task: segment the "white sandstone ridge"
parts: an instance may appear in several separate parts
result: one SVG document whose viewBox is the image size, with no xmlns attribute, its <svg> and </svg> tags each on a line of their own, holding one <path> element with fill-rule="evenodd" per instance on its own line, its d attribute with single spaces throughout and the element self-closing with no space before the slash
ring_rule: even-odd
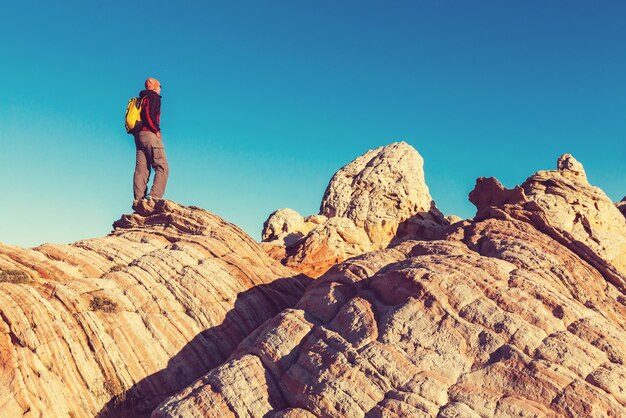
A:
<svg viewBox="0 0 626 418">
<path fill-rule="evenodd" d="M 505 189 L 495 178 L 478 178 L 475 189 L 470 193 L 470 200 L 478 209 L 475 221 L 487 218 L 513 218 L 532 223 L 536 228 L 567 247 L 603 274 L 606 280 L 622 291 L 626 291 L 626 222 L 619 209 L 601 189 L 589 184 L 583 167 L 571 154 L 564 154 L 557 160 L 557 170 L 540 171 L 529 177 L 523 184 L 512 189 Z M 525 210 L 520 212 L 519 206 Z"/>
<path fill-rule="evenodd" d="M 249 334 L 230 355 L 227 360 L 160 405 L 152 412 L 152 418 L 196 417 L 347 418 L 395 417 L 400 418 L 466 418 L 543 417 L 547 418 L 626 417 L 626 271 L 619 254 L 626 254 L 626 221 L 602 190 L 587 183 L 582 166 L 567 154 L 559 159 L 556 170 L 537 172 L 515 189 L 505 189 L 495 178 L 480 178 L 470 196 L 478 211 L 476 217 L 448 226 L 435 241 L 409 240 L 344 261 L 311 283 L 295 306 L 282 311 Z"/>
<path fill-rule="evenodd" d="M 386 248 L 392 241 L 396 243 L 408 239 L 435 239 L 449 222 L 436 207 L 424 178 L 423 159 L 413 147 L 404 142 L 397 142 L 367 152 L 339 170 L 331 179 L 324 194 L 320 209 L 320 214 L 307 217 L 303 217 L 292 209 L 282 209 L 272 213 L 264 224 L 262 235 L 265 250 L 273 257 L 312 276 L 319 276 L 336 264 L 348 258 L 374 250 Z"/>
<path fill-rule="evenodd" d="M 565 154 L 559 158 L 556 171 L 541 171 L 532 176 L 522 184 L 526 196 L 537 204 L 552 220 L 554 227 L 566 234 L 568 238 L 579 243 L 584 243 L 601 258 L 613 264 L 622 274 L 626 274 L 626 224 L 624 218 L 607 195 L 598 187 L 589 185 L 583 166 L 571 154 Z M 582 191 L 575 197 L 569 192 L 573 189 Z"/>
</svg>

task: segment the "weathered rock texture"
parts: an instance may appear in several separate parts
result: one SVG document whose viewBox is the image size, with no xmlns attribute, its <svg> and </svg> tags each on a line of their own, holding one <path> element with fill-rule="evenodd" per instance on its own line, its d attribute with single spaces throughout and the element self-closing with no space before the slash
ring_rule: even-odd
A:
<svg viewBox="0 0 626 418">
<path fill-rule="evenodd" d="M 623 217 L 611 201 L 601 189 L 589 186 L 582 165 L 567 153 L 558 160 L 558 171 L 545 171 L 537 173 L 528 179 L 522 186 L 529 200 L 535 202 L 540 209 L 545 213 L 551 224 L 562 235 L 574 243 L 581 243 L 605 260 L 610 262 L 622 272 L 626 272 L 626 224 Z"/>
<path fill-rule="evenodd" d="M 155 409 L 153 417 L 473 417 L 626 417 L 626 274 L 622 262 L 626 223 L 608 197 L 585 181 L 583 168 L 568 155 L 559 160 L 559 170 L 536 173 L 520 187 L 508 191 L 494 179 L 479 179 L 471 197 L 479 212 L 474 220 L 455 223 L 438 241 L 406 241 L 395 246 L 354 257 L 332 268 L 307 289 L 295 308 L 286 309 L 250 334 L 225 362 Z"/>
<path fill-rule="evenodd" d="M 302 238 L 317 226 L 324 223 L 328 218 L 321 215 L 315 215 L 305 218 L 295 211 L 289 208 L 286 208 L 273 212 L 263 226 L 262 239 L 264 242 L 277 241 L 284 246 L 290 246 Z"/>
<path fill-rule="evenodd" d="M 167 396 L 181 389 L 228 358 L 235 347 L 260 324 L 282 310 L 295 304 L 304 290 L 306 280 L 268 257 L 258 245 L 237 227 L 199 208 L 181 206 L 162 200 L 155 208 L 142 208 L 142 214 L 125 215 L 114 225 L 118 228 L 107 237 L 76 242 L 71 245 L 43 245 L 31 250 L 0 244 L 0 417 L 41 417 L 146 416 Z"/>
<path fill-rule="evenodd" d="M 392 242 L 396 243 L 409 239 L 435 239 L 449 222 L 435 206 L 424 179 L 423 160 L 416 150 L 406 143 L 400 142 L 369 151 L 339 170 L 330 181 L 321 203 L 320 214 L 305 218 L 290 209 L 282 209 L 273 213 L 264 224 L 262 235 L 266 251 L 273 257 L 292 267 L 316 278 L 339 262 L 366 252 L 387 247 Z"/>
<path fill-rule="evenodd" d="M 369 151 L 341 169 L 333 176 L 324 194 L 319 213 L 329 218 L 336 217 L 344 217 L 352 220 L 356 226 L 364 229 L 373 244 L 384 249 L 395 235 L 398 225 L 420 212 L 428 212 L 435 207 L 424 178 L 423 159 L 414 148 L 403 141 Z"/>
</svg>

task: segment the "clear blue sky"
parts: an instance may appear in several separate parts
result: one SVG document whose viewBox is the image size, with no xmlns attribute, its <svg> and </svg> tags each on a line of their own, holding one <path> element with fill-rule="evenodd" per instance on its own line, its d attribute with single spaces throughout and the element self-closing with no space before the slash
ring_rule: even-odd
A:
<svg viewBox="0 0 626 418">
<path fill-rule="evenodd" d="M 555 168 L 557 156 L 570 152 L 584 165 L 591 183 L 602 188 L 615 202 L 626 195 L 626 1 L 550 1 L 267 1 L 152 2 L 149 11 L 130 1 L 8 2 L 0 15 L 1 56 L 0 77 L 0 241 L 29 247 L 46 242 L 66 243 L 107 234 L 113 221 L 131 210 L 134 145 L 122 122 L 127 99 L 138 92 L 147 76 L 157 77 L 163 84 L 162 127 L 171 173 L 165 197 L 186 205 L 198 205 L 240 226 L 258 241 L 263 222 L 276 208 L 291 207 L 306 216 L 317 213 L 324 190 L 333 172 L 367 150 L 399 140 L 408 141 L 424 157 L 426 180 L 441 211 L 469 218 L 475 212 L 467 197 L 478 176 L 494 176 L 511 188 L 536 171 Z"/>
</svg>

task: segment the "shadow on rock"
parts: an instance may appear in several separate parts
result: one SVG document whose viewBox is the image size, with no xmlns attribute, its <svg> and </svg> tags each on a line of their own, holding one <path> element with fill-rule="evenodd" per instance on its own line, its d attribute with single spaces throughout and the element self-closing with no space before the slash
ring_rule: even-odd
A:
<svg viewBox="0 0 626 418">
<path fill-rule="evenodd" d="M 179 391 L 220 364 L 227 360 L 239 343 L 261 324 L 283 310 L 295 306 L 307 287 L 313 280 L 305 275 L 298 275 L 293 277 L 278 279 L 268 284 L 259 285 L 238 294 L 233 308 L 227 314 L 221 324 L 201 332 L 182 348 L 183 349 L 170 359 L 166 368 L 146 377 L 124 392 L 115 389 L 115 385 L 109 382 L 104 386 L 114 395 L 96 416 L 100 418 L 125 417 L 149 417 L 151 413 L 163 400 Z"/>
<path fill-rule="evenodd" d="M 427 212 L 423 211 L 415 214 L 399 224 L 395 236 L 391 241 L 387 247 L 390 248 L 402 242 L 409 240 L 425 240 L 427 241 L 441 239 L 446 228 L 450 226 L 450 222 L 446 219 L 431 201 L 431 209 Z"/>
</svg>

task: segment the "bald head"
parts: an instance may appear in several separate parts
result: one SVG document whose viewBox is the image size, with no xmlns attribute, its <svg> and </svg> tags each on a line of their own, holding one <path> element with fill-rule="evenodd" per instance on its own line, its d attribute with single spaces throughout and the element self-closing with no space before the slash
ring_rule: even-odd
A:
<svg viewBox="0 0 626 418">
<path fill-rule="evenodd" d="M 153 78 L 148 78 L 145 82 L 145 87 L 147 90 L 151 90 L 156 92 L 160 94 L 160 91 L 161 87 L 160 83 L 157 79 Z"/>
</svg>

